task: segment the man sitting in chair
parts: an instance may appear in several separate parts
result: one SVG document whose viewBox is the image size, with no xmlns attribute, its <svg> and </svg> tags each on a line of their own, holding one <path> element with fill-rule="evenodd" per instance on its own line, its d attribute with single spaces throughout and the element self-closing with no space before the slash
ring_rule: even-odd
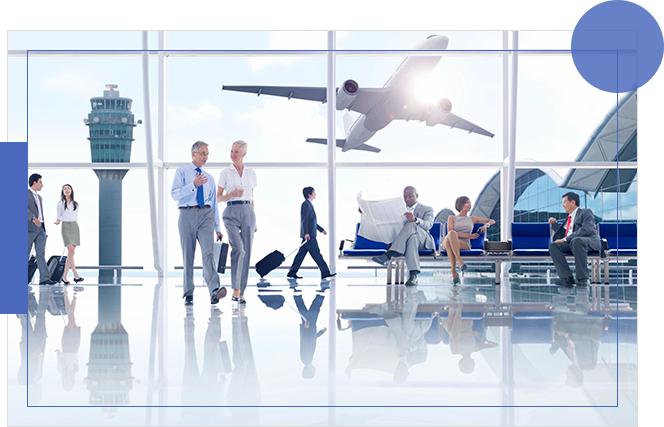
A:
<svg viewBox="0 0 664 427">
<path fill-rule="evenodd" d="M 563 197 L 563 210 L 569 214 L 564 226 L 558 223 L 555 218 L 550 218 L 549 222 L 556 231 L 552 238 L 553 242 L 549 245 L 549 251 L 559 277 L 555 283 L 560 286 L 570 287 L 574 286 L 574 279 L 570 268 L 565 257 L 565 252 L 571 251 L 575 259 L 577 286 L 587 286 L 589 282 L 589 274 L 587 266 L 587 255 L 589 250 L 596 251 L 601 251 L 601 244 L 599 234 L 595 226 L 594 214 L 591 209 L 579 209 L 580 198 L 576 193 L 568 192 Z"/>
<path fill-rule="evenodd" d="M 420 266 L 419 251 L 427 249 L 430 250 L 435 250 L 435 244 L 432 236 L 429 231 L 433 224 L 434 217 L 433 208 L 419 204 L 417 201 L 418 195 L 416 190 L 413 186 L 409 186 L 404 189 L 403 194 L 407 209 L 405 215 L 407 220 L 402 229 L 396 237 L 389 249 L 385 254 L 372 258 L 373 261 L 384 266 L 389 265 L 390 259 L 394 257 L 404 256 L 409 273 L 408 279 L 405 284 L 408 286 L 418 285 L 418 281 L 417 276 L 420 272 Z"/>
</svg>

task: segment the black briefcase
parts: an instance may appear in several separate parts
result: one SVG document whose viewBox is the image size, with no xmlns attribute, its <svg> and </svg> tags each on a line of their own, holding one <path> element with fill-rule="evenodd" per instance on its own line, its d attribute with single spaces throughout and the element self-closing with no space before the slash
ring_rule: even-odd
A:
<svg viewBox="0 0 664 427">
<path fill-rule="evenodd" d="M 219 273 L 224 274 L 226 269 L 228 252 L 229 246 L 227 243 L 215 242 L 214 245 L 214 256 L 216 267 L 216 271 Z"/>
<path fill-rule="evenodd" d="M 35 273 L 37 269 L 37 265 L 36 258 L 33 254 L 29 259 L 28 268 L 28 283 L 31 283 L 33 279 Z"/>
</svg>

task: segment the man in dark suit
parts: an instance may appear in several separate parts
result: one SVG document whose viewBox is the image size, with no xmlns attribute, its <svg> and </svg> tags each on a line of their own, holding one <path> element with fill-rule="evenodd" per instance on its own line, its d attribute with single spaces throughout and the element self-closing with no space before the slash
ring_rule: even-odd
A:
<svg viewBox="0 0 664 427">
<path fill-rule="evenodd" d="M 56 282 L 50 279 L 50 274 L 45 259 L 45 247 L 47 236 L 45 230 L 42 199 L 37 193 L 43 188 L 42 180 L 42 176 L 38 174 L 32 174 L 29 179 L 28 202 L 28 256 L 29 258 L 33 245 L 35 246 L 37 264 L 40 274 L 40 284 L 55 284 Z"/>
<path fill-rule="evenodd" d="M 563 197 L 563 209 L 569 215 L 564 224 L 559 224 L 555 218 L 550 218 L 549 222 L 555 231 L 549 249 L 550 254 L 559 277 L 555 283 L 561 286 L 572 287 L 574 283 L 573 275 L 565 257 L 565 252 L 572 252 L 575 259 L 577 286 L 585 286 L 589 284 L 589 272 L 587 266 L 587 255 L 589 250 L 596 251 L 601 251 L 601 244 L 598 232 L 595 226 L 594 216 L 592 210 L 579 208 L 580 199 L 576 193 L 568 192 Z"/>
<path fill-rule="evenodd" d="M 301 246 L 287 275 L 290 278 L 301 278 L 297 273 L 307 253 L 310 253 L 321 272 L 321 277 L 326 278 L 333 277 L 337 273 L 331 273 L 328 266 L 322 256 L 316 239 L 317 231 L 320 231 L 324 236 L 328 234 L 321 226 L 317 224 L 315 211 L 312 202 L 317 197 L 313 187 L 305 187 L 303 190 L 303 195 L 305 199 L 301 206 L 301 223 L 300 236 L 306 244 Z"/>
<path fill-rule="evenodd" d="M 314 377 L 316 370 L 313 364 L 313 360 L 316 347 L 317 339 L 323 335 L 328 329 L 324 327 L 321 331 L 316 329 L 316 325 L 322 304 L 324 300 L 324 295 L 317 294 L 309 309 L 307 309 L 302 296 L 303 295 L 294 295 L 295 302 L 302 319 L 300 327 L 300 356 L 301 360 L 304 365 L 302 372 L 303 378 L 310 379 Z"/>
</svg>

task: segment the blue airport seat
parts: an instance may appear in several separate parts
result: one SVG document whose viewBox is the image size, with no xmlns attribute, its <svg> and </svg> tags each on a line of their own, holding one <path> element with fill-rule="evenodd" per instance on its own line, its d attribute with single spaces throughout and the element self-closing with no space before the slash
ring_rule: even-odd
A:
<svg viewBox="0 0 664 427">
<path fill-rule="evenodd" d="M 381 255 L 387 251 L 387 244 L 380 242 L 370 240 L 357 234 L 361 225 L 359 222 L 356 229 L 354 246 L 353 249 L 347 249 L 343 250 L 343 254 L 347 256 L 355 256 L 372 257 Z M 434 240 L 436 251 L 440 248 L 440 237 L 441 223 L 433 223 L 430 232 Z M 423 250 L 418 252 L 423 256 L 435 254 L 433 250 Z"/>
<path fill-rule="evenodd" d="M 432 236 L 434 240 L 435 246 L 435 250 L 420 250 L 418 255 L 422 256 L 433 255 L 438 252 L 440 248 L 441 234 L 441 223 L 434 223 L 429 231 Z"/>
<path fill-rule="evenodd" d="M 629 255 L 637 255 L 637 223 L 600 223 L 598 224 L 600 236 L 601 239 L 606 239 L 608 247 L 608 254 L 612 256 Z"/>
<path fill-rule="evenodd" d="M 534 344 L 551 343 L 553 340 L 553 333 L 551 325 L 552 319 L 555 313 L 552 311 L 544 311 L 540 312 L 528 312 L 514 313 L 511 334 L 511 342 L 515 344 Z"/>
<path fill-rule="evenodd" d="M 459 250 L 461 257 L 470 256 L 479 256 L 484 254 L 484 247 L 485 233 L 481 233 L 477 238 L 470 241 L 472 247 L 468 250 Z M 473 233 L 477 232 L 479 228 L 486 224 L 475 224 L 473 227 Z M 443 229 L 444 227 L 444 232 L 443 236 L 445 237 L 448 231 L 447 228 L 447 223 L 445 223 Z M 447 255 L 447 251 L 442 249 L 441 254 L 443 255 Z"/>
<path fill-rule="evenodd" d="M 551 242 L 550 223 L 512 223 L 512 247 L 514 255 L 523 256 L 549 256 L 548 248 Z"/>
</svg>

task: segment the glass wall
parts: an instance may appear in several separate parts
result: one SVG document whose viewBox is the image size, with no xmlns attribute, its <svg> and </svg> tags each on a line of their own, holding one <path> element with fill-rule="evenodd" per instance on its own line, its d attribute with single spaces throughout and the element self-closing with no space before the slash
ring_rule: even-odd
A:
<svg viewBox="0 0 664 427">
<path fill-rule="evenodd" d="M 319 166 L 327 162 L 327 147 L 306 142 L 307 138 L 327 137 L 327 105 L 323 103 L 220 90 L 223 85 L 253 85 L 325 87 L 327 79 L 326 32 L 201 32 L 179 31 L 168 33 L 168 49 L 199 51 L 187 57 L 174 54 L 167 61 L 167 140 L 165 160 L 169 166 L 167 184 L 170 189 L 176 163 L 190 162 L 190 145 L 198 139 L 210 143 L 209 171 L 216 179 L 222 168 L 228 167 L 230 143 L 241 138 L 250 144 L 245 163 L 257 166 L 256 206 L 258 230 L 252 264 L 274 249 L 287 250 L 299 240 L 299 209 L 302 187 L 310 185 L 317 189 L 316 209 L 320 223 L 328 227 L 327 171 Z M 352 78 L 363 89 L 390 90 L 407 53 L 375 52 L 384 49 L 411 50 L 435 33 L 449 38 L 447 50 L 420 74 L 415 73 L 399 91 L 433 105 L 444 97 L 452 103 L 452 112 L 496 135 L 492 138 L 442 125 L 428 126 L 418 118 L 406 120 L 395 115 L 365 143 L 381 149 L 381 153 L 336 150 L 337 172 L 336 217 L 337 239 L 353 237 L 358 216 L 355 197 L 361 190 L 366 199 L 400 197 L 404 185 L 416 186 L 422 203 L 433 207 L 436 213 L 453 208 L 455 198 L 465 194 L 478 204 L 482 190 L 498 172 L 481 163 L 503 161 L 502 60 L 502 32 L 433 31 L 369 32 L 337 32 L 337 86 Z M 113 146 L 116 140 L 129 141 L 120 123 L 86 126 L 92 112 L 112 105 L 90 103 L 102 96 L 105 84 L 119 84 L 120 96 L 134 102 L 112 100 L 114 110 L 134 113 L 134 121 L 144 118 L 141 57 L 135 52 L 124 56 L 103 56 L 13 57 L 9 60 L 10 134 L 20 141 L 28 130 L 30 163 L 84 163 L 90 161 L 90 130 Z M 519 60 L 517 159 L 537 159 L 542 165 L 516 181 L 515 221 L 542 221 L 561 214 L 562 172 L 555 180 L 545 173 L 547 162 L 572 161 L 616 101 L 615 96 L 597 91 L 581 80 L 569 55 L 522 54 Z M 125 263 L 153 269 L 146 169 L 131 169 L 123 183 L 123 226 Z M 91 32 L 87 39 L 79 33 L 11 32 L 8 49 L 141 49 L 141 32 Z M 583 206 L 591 207 L 602 221 L 636 220 L 636 176 L 620 174 L 620 193 L 607 175 L 599 191 L 580 192 Z M 85 206 L 94 205 L 98 180 L 93 172 L 58 170 L 42 172 L 49 189 L 44 195 L 54 206 L 60 191 L 50 185 L 77 180 Z M 562 49 L 569 36 L 558 32 L 549 36 L 528 32 L 521 35 L 521 49 L 547 48 Z M 169 268 L 181 263 L 175 202 L 168 200 L 168 244 Z M 154 150 L 157 155 L 157 57 L 150 56 L 151 97 Z M 133 129 L 130 161 L 145 163 L 145 122 Z M 343 110 L 336 113 L 337 139 L 347 138 L 348 124 L 357 125 L 363 114 Z M 468 169 L 418 168 L 420 162 L 474 162 Z M 85 264 L 96 264 L 97 252 L 87 252 L 83 257 Z M 297 163 L 294 168 L 266 166 L 260 163 Z M 499 201 L 487 215 L 499 221 Z M 149 32 L 150 48 L 157 47 L 157 32 Z M 249 50 L 275 50 L 274 55 L 254 55 Z M 376 162 L 385 163 L 378 169 L 359 167 Z M 248 50 L 213 55 L 211 50 Z M 319 50 L 295 54 L 286 50 Z M 320 241 L 326 258 L 327 243 Z M 635 151 L 624 160 L 637 159 Z M 370 51 L 358 54 L 349 51 L 360 49 Z"/>
</svg>

